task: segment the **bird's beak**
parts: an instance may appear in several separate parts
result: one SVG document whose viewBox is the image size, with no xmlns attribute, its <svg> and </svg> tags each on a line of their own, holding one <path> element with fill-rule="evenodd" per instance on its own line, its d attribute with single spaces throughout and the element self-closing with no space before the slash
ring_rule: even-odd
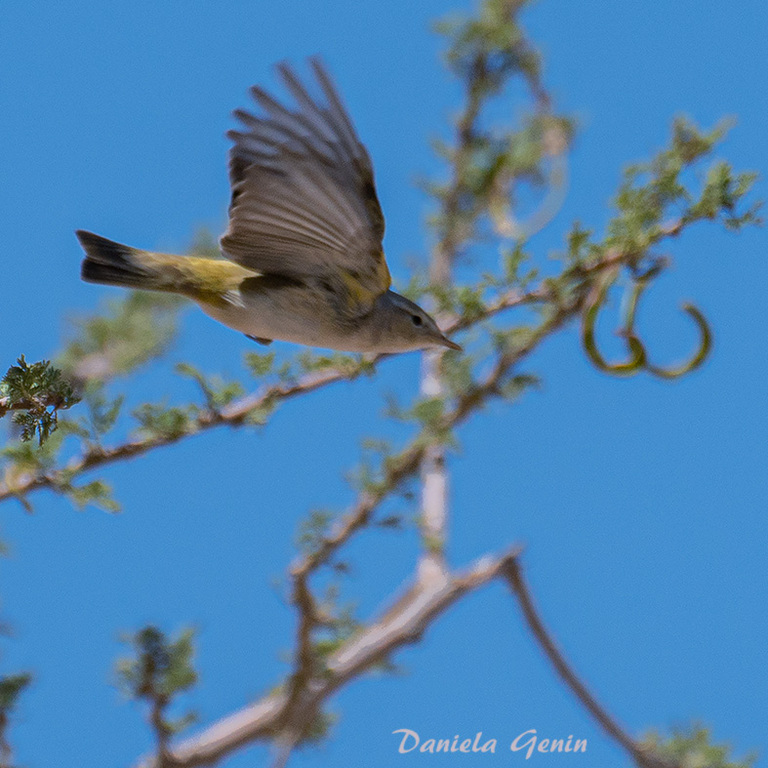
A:
<svg viewBox="0 0 768 768">
<path fill-rule="evenodd" d="M 462 347 L 445 336 L 442 336 L 439 343 L 444 346 L 450 349 L 458 351 L 462 351 Z"/>
</svg>

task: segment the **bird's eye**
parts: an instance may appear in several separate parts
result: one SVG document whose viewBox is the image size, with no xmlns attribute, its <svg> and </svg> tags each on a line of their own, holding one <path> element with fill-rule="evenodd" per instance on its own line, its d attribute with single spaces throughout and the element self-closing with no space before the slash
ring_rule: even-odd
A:
<svg viewBox="0 0 768 768">
<path fill-rule="evenodd" d="M 420 316 L 416 315 L 412 315 L 412 321 L 415 326 L 420 326 L 423 324 L 423 320 Z"/>
</svg>

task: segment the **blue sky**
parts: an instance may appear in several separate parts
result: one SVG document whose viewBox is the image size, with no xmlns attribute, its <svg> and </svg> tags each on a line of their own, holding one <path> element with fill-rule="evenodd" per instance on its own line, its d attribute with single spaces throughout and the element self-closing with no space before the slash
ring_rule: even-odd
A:
<svg viewBox="0 0 768 768">
<path fill-rule="evenodd" d="M 753 230 L 735 237 L 701 225 L 670 247 L 676 266 L 653 290 L 642 325 L 660 359 L 675 359 L 692 345 L 692 333 L 676 305 L 691 298 L 706 312 L 715 332 L 715 350 L 705 367 L 679 383 L 609 379 L 585 362 L 573 328 L 548 342 L 524 368 L 545 375 L 545 386 L 512 409 L 495 404 L 460 431 L 461 453 L 452 459 L 451 561 L 457 565 L 516 541 L 527 544 L 526 568 L 544 616 L 570 659 L 604 702 L 635 732 L 701 719 L 741 752 L 768 748 L 767 618 L 768 464 L 765 231 Z M 406 281 L 408 258 L 425 253 L 425 201 L 412 182 L 417 175 L 438 170 L 427 146 L 456 106 L 457 89 L 441 71 L 429 21 L 457 7 L 437 0 L 370 2 L 344 0 L 96 3 L 64 0 L 58 3 L 6 3 L 0 12 L 0 105 L 4 266 L 0 308 L 0 364 L 52 354 L 61 340 L 65 315 L 90 309 L 114 291 L 80 283 L 75 228 L 86 228 L 140 247 L 183 248 L 198 225 L 223 230 L 228 195 L 225 132 L 252 82 L 275 85 L 272 63 L 323 54 L 373 158 L 388 226 L 385 243 L 395 280 Z M 384 365 L 377 380 L 340 385 L 284 406 L 264 431 L 211 433 L 105 471 L 125 509 L 120 516 L 75 511 L 55 496 L 39 495 L 34 517 L 6 504 L 0 525 L 14 555 L 0 564 L 3 619 L 14 627 L 14 638 L 2 642 L 2 670 L 34 669 L 36 685 L 24 698 L 12 735 L 21 765 L 126 766 L 151 743 L 137 707 L 123 702 L 109 682 L 120 633 L 153 621 L 169 631 L 191 622 L 199 628 L 201 685 L 188 699 L 205 724 L 252 700 L 280 677 L 293 619 L 270 584 L 290 560 L 296 523 L 311 507 L 342 507 L 352 498 L 343 473 L 358 460 L 360 439 L 392 430 L 380 422 L 382 391 L 416 387 L 419 359 L 412 355 Z M 768 10 L 763 2 L 606 3 L 587 0 L 580 3 L 541 2 L 524 18 L 546 57 L 546 78 L 560 108 L 575 113 L 580 125 L 566 206 L 530 246 L 544 261 L 574 219 L 600 230 L 624 163 L 647 157 L 664 143 L 672 117 L 682 112 L 709 126 L 725 114 L 739 117 L 721 152 L 737 166 L 766 172 L 768 113 L 764 88 Z M 483 733 L 508 741 L 530 727 L 547 736 L 588 738 L 589 754 L 571 758 L 580 766 L 627 765 L 558 683 L 528 635 L 506 591 L 496 584 L 464 601 L 435 625 L 419 646 L 400 654 L 405 676 L 363 679 L 342 692 L 332 706 L 341 716 L 330 744 L 295 757 L 297 766 L 421 764 L 426 756 L 396 754 L 396 727 L 438 737 Z M 356 541 L 347 593 L 367 616 L 405 577 L 416 550 L 415 538 L 384 533 Z M 245 341 L 191 310 L 171 359 L 193 359 L 207 370 L 238 373 Z M 148 374 L 131 382 L 131 398 L 159 400 L 180 389 L 164 375 Z M 523 757 L 500 754 L 460 756 L 461 765 L 505 765 Z M 228 760 L 228 768 L 262 765 L 267 753 L 259 746 Z M 559 759 L 542 754 L 528 762 L 545 767 Z"/>
</svg>

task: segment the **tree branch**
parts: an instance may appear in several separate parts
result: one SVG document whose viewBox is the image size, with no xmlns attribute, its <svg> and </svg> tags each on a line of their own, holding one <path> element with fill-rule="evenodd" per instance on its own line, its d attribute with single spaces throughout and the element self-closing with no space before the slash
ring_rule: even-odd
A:
<svg viewBox="0 0 768 768">
<path fill-rule="evenodd" d="M 44 396 L 32 397 L 26 399 L 13 401 L 10 397 L 0 397 L 0 418 L 3 418 L 10 411 L 18 411 L 41 410 L 49 407 L 54 408 L 61 407 L 62 399 L 59 395 L 45 394 Z"/>
<path fill-rule="evenodd" d="M 324 674 L 312 679 L 304 692 L 299 713 L 306 724 L 324 701 L 344 685 L 389 656 L 403 646 L 417 642 L 437 617 L 463 597 L 499 577 L 510 560 L 519 556 L 520 549 L 516 548 L 503 555 L 483 558 L 466 570 L 452 575 L 442 584 L 429 587 L 416 582 L 407 587 L 395 604 L 377 619 L 359 632 L 326 660 Z M 260 740 L 271 740 L 283 733 L 290 700 L 289 692 L 283 688 L 217 722 L 195 737 L 181 742 L 172 752 L 175 768 L 187 768 L 213 764 L 240 748 Z M 140 760 L 136 768 L 160 768 L 155 756 Z"/>
<path fill-rule="evenodd" d="M 8 719 L 7 715 L 4 711 L 0 711 L 0 768 L 11 768 L 13 757 L 13 751 L 6 737 L 6 729 L 8 725 Z"/>
<path fill-rule="evenodd" d="M 524 578 L 519 559 L 510 559 L 502 567 L 503 574 L 518 602 L 523 615 L 535 639 L 562 680 L 610 738 L 619 744 L 630 756 L 640 768 L 677 768 L 675 763 L 661 757 L 639 743 L 630 736 L 597 700 L 580 679 L 565 659 L 552 636 L 545 627 L 534 604 L 530 590 Z"/>
<path fill-rule="evenodd" d="M 171 752 L 174 768 L 187 768 L 213 764 L 240 748 L 259 741 L 274 741 L 277 747 L 274 765 L 284 766 L 303 731 L 323 704 L 340 688 L 389 657 L 401 647 L 418 642 L 437 617 L 467 594 L 498 578 L 502 579 L 510 586 L 519 603 L 523 615 L 535 639 L 561 678 L 609 736 L 625 749 L 640 768 L 680 768 L 674 762 L 666 760 L 634 740 L 594 697 L 565 660 L 555 641 L 543 624 L 534 605 L 530 590 L 524 579 L 520 562 L 521 547 L 515 547 L 503 556 L 485 556 L 465 571 L 448 575 L 443 583 L 427 585 L 417 580 L 407 587 L 388 609 L 327 658 L 323 674 L 307 677 L 299 693 L 294 693 L 286 686 L 210 726 L 197 736 L 182 742 Z M 151 756 L 140 761 L 135 768 L 162 768 L 157 756 Z"/>
<path fill-rule="evenodd" d="M 417 438 L 387 462 L 384 476 L 373 491 L 363 491 L 355 503 L 336 525 L 328 536 L 322 537 L 313 551 L 300 557 L 291 568 L 291 576 L 295 579 L 302 579 L 329 561 L 332 557 L 357 531 L 366 526 L 375 510 L 384 499 L 418 471 L 429 446 L 424 440 Z M 500 384 L 511 368 L 522 358 L 528 354 L 552 331 L 567 320 L 581 303 L 578 298 L 573 303 L 557 311 L 531 335 L 524 345 L 499 355 L 493 367 L 481 382 L 458 397 L 452 410 L 445 415 L 441 424 L 441 430 L 450 430 L 460 425 L 476 410 L 480 408 L 491 398 L 499 395 Z"/>
<path fill-rule="evenodd" d="M 470 240 L 474 224 L 482 211 L 481 199 L 473 194 L 471 177 L 474 155 L 480 142 L 479 127 L 480 116 L 489 96 L 489 72 L 492 55 L 487 47 L 479 47 L 473 54 L 465 76 L 466 104 L 456 124 L 454 149 L 451 159 L 451 180 L 441 199 L 440 219 L 443 223 L 437 243 L 432 251 L 429 271 L 431 283 L 439 289 L 446 289 L 451 285 L 453 267 L 463 246 Z M 436 439 L 426 446 L 421 459 L 421 480 L 422 486 L 421 525 L 424 550 L 419 563 L 420 579 L 444 579 L 449 503 L 445 445 Z M 444 350 L 430 350 L 424 353 L 420 390 L 425 398 L 442 398 L 445 394 L 445 383 L 442 371 Z M 519 65 L 508 71 L 507 76 L 520 73 L 528 86 L 539 112 L 547 112 L 550 107 L 550 98 L 540 79 L 537 68 L 529 68 Z M 508 0 L 503 9 L 504 17 L 513 22 L 524 3 L 519 0 Z M 525 37 L 521 37 L 514 45 L 519 62 L 534 55 Z M 437 318 L 442 326 L 456 319 L 445 313 Z M 508 174 L 501 186 L 512 186 L 514 174 Z M 564 151 L 567 141 L 557 146 L 561 156 Z M 473 201 L 467 211 L 467 200 Z"/>
<path fill-rule="evenodd" d="M 318 675 L 311 640 L 312 628 L 318 624 L 316 608 L 308 586 L 309 576 L 329 560 L 356 532 L 366 525 L 378 505 L 407 477 L 417 472 L 428 445 L 417 440 L 394 459 L 376 493 L 364 492 L 331 534 L 323 538 L 314 551 L 301 557 L 292 567 L 293 601 L 298 610 L 297 644 L 295 670 L 284 689 L 256 705 L 228 718 L 204 732 L 204 742 L 186 742 L 172 753 L 182 767 L 206 764 L 217 760 L 227 751 L 255 740 L 273 738 L 278 734 L 282 740 L 275 761 L 275 765 L 284 765 L 299 736 L 333 690 L 385 658 L 400 644 L 417 641 L 425 627 L 417 623 L 424 610 L 432 612 L 435 596 L 442 596 L 436 610 L 444 611 L 446 595 L 459 594 L 501 573 L 501 563 L 519 554 L 519 548 L 497 561 L 485 559 L 467 575 L 452 577 L 446 572 L 443 579 L 426 581 L 420 578 L 375 625 L 359 633 L 328 659 L 322 673 Z M 479 386 L 459 398 L 455 407 L 445 418 L 446 428 L 458 425 L 489 398 L 497 394 L 500 382 L 513 365 L 569 315 L 568 310 L 555 315 L 515 353 L 503 354 Z M 141 766 L 156 766 L 150 762 Z M 400 633 L 392 631 L 399 626 Z"/>
</svg>

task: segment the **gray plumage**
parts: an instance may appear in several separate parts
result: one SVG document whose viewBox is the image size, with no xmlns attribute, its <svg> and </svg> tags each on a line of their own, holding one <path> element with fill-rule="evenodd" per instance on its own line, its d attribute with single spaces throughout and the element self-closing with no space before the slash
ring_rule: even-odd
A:
<svg viewBox="0 0 768 768">
<path fill-rule="evenodd" d="M 277 69 L 296 106 L 290 110 L 256 85 L 250 91 L 262 115 L 235 110 L 242 129 L 227 132 L 233 143 L 229 157 L 229 172 L 232 191 L 228 229 L 219 242 L 226 261 L 154 253 L 131 248 L 80 230 L 78 236 L 86 254 L 82 269 L 82 279 L 94 282 L 176 292 L 193 298 L 209 316 L 261 342 L 277 339 L 303 344 L 357 352 L 394 352 L 438 346 L 460 348 L 443 335 L 432 318 L 417 305 L 389 290 L 391 280 L 382 248 L 384 219 L 375 189 L 372 164 L 325 69 L 317 59 L 309 60 L 322 98 L 315 100 L 286 63 Z"/>
</svg>

